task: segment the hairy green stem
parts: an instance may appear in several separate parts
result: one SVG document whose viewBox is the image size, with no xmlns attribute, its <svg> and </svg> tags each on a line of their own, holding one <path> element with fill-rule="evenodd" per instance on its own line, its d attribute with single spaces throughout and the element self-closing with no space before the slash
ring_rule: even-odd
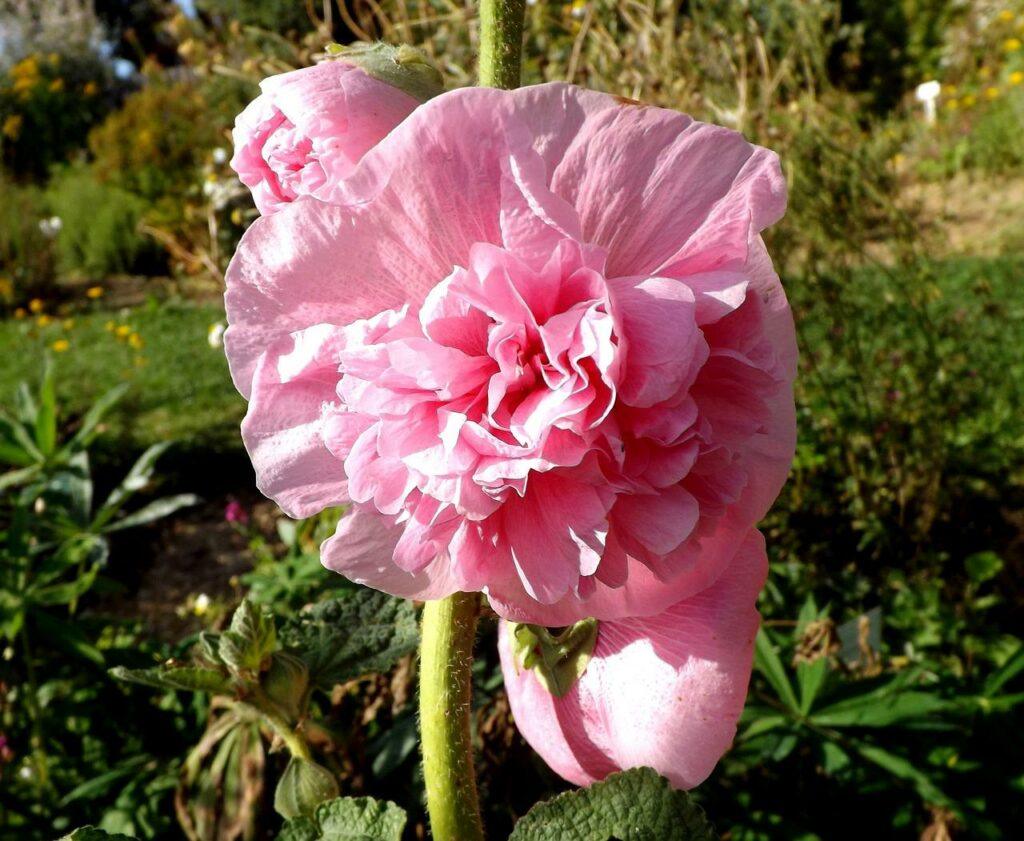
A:
<svg viewBox="0 0 1024 841">
<path fill-rule="evenodd" d="M 478 70 L 479 84 L 483 86 L 510 89 L 518 87 L 521 79 L 522 41 L 526 0 L 480 0 L 480 50 Z"/>
<path fill-rule="evenodd" d="M 427 602 L 423 608 L 420 668 L 420 705 L 421 735 L 427 803 L 433 837 L 437 841 L 478 841 L 484 837 L 476 787 L 470 726 L 473 647 L 479 611 L 478 594 L 457 593 L 443 600 Z"/>
</svg>

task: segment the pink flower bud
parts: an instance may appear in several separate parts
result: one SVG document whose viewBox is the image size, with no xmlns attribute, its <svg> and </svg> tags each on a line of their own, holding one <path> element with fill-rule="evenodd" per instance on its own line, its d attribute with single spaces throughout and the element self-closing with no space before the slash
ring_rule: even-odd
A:
<svg viewBox="0 0 1024 841">
<path fill-rule="evenodd" d="M 362 157 L 420 104 L 422 91 L 420 64 L 412 71 L 418 84 L 409 93 L 394 84 L 404 66 L 391 59 L 397 70 L 383 81 L 371 66 L 357 66 L 361 52 L 351 59 L 342 58 L 265 79 L 261 84 L 262 93 L 238 116 L 233 134 L 235 153 L 230 163 L 242 182 L 251 189 L 256 206 L 262 214 L 271 214 L 300 196 L 309 195 L 328 200 L 342 180 L 348 176 Z M 379 64 L 386 58 L 374 54 Z"/>
<path fill-rule="evenodd" d="M 502 621 L 499 644 L 502 666 L 513 716 L 524 737 L 553 770 L 571 782 L 585 786 L 621 769 L 651 766 L 680 788 L 689 789 L 705 780 L 733 740 L 746 695 L 759 619 L 754 603 L 768 571 L 762 535 L 753 530 L 716 584 L 652 617 L 598 622 L 597 642 L 581 676 L 565 689 L 565 680 L 549 680 L 535 668 L 524 668 L 522 647 L 515 644 L 516 625 Z"/>
</svg>

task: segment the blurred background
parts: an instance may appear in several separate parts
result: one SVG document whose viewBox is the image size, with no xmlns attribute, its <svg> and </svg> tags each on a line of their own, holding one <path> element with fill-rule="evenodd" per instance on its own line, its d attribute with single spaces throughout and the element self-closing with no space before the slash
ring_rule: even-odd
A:
<svg viewBox="0 0 1024 841">
<path fill-rule="evenodd" d="M 769 237 L 796 316 L 802 355 L 797 388 L 800 442 L 790 482 L 765 525 L 772 562 L 749 704 L 733 750 L 695 795 L 729 839 L 1024 838 L 1024 354 L 1024 3 L 1019 0 L 577 0 L 569 4 L 531 0 L 527 10 L 525 83 L 562 79 L 677 109 L 736 129 L 780 153 L 790 185 L 790 211 Z M 48 840 L 84 822 L 147 839 L 273 838 L 280 824 L 269 802 L 282 765 L 267 732 L 224 695 L 117 683 L 107 670 L 186 660 L 203 629 L 222 629 L 245 594 L 287 626 L 304 605 L 347 598 L 355 588 L 321 570 L 316 549 L 339 513 L 297 524 L 259 496 L 237 431 L 245 406 L 231 385 L 222 350 L 222 272 L 256 209 L 228 167 L 231 122 L 267 75 L 310 64 L 328 43 L 378 39 L 422 45 L 454 86 L 472 83 L 476 28 L 475 3 L 437 0 L 1 0 L 0 5 L 0 806 L 0 838 Z M 327 724 L 316 747 L 346 794 L 374 793 L 397 801 L 410 812 L 409 838 L 425 837 L 416 737 L 413 640 L 363 674 L 343 676 L 304 699 Z M 537 799 L 565 787 L 526 747 L 510 721 L 487 619 L 477 662 L 476 729 L 488 823 L 497 838 Z"/>
</svg>

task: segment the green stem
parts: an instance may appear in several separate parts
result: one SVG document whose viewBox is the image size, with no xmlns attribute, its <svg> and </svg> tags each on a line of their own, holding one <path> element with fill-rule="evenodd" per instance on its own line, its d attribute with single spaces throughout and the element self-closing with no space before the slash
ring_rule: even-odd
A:
<svg viewBox="0 0 1024 841">
<path fill-rule="evenodd" d="M 478 594 L 457 593 L 443 600 L 427 602 L 423 608 L 420 666 L 420 705 L 421 735 L 427 803 L 433 837 L 437 841 L 479 841 L 483 836 L 475 779 L 470 726 L 473 647 L 479 610 Z"/>
<path fill-rule="evenodd" d="M 49 787 L 49 777 L 48 760 L 45 748 L 45 742 L 41 725 L 41 711 L 38 704 L 38 685 L 27 627 L 23 624 L 19 635 L 21 640 L 26 670 L 28 689 L 26 700 L 29 712 L 31 727 L 31 741 L 33 763 L 35 765 L 36 783 L 38 790 L 44 790 Z"/>
<path fill-rule="evenodd" d="M 480 50 L 478 72 L 480 86 L 512 89 L 520 85 L 523 30 L 526 0 L 480 0 Z"/>
</svg>

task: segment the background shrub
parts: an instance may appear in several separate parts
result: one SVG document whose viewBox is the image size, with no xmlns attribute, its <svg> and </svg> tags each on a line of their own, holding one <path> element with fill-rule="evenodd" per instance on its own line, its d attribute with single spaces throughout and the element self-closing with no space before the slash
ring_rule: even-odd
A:
<svg viewBox="0 0 1024 841">
<path fill-rule="evenodd" d="M 101 278 L 107 275 L 134 271 L 143 267 L 145 259 L 154 259 L 154 248 L 138 231 L 138 225 L 145 207 L 143 200 L 118 186 L 100 181 L 89 167 L 80 165 L 67 168 L 55 177 L 47 191 L 47 198 L 50 209 L 61 221 L 61 228 L 56 240 L 60 270 L 67 275 L 91 278 Z"/>
<path fill-rule="evenodd" d="M 53 242 L 41 230 L 40 223 L 47 215 L 42 189 L 32 185 L 16 185 L 0 169 L 0 282 L 0 307 L 12 308 L 26 302 L 29 298 L 42 296 L 53 283 L 55 270 Z"/>
</svg>

